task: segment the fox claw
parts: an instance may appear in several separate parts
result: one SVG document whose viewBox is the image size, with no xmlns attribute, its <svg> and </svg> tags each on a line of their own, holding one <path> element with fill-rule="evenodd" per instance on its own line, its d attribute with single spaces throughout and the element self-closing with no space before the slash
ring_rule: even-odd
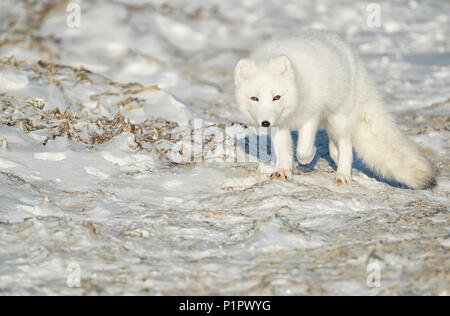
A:
<svg viewBox="0 0 450 316">
<path fill-rule="evenodd" d="M 343 174 L 337 174 L 334 183 L 340 185 L 350 185 L 351 183 L 351 179 L 350 177 Z"/>
<path fill-rule="evenodd" d="M 271 175 L 271 178 L 277 180 L 285 182 L 288 182 L 291 176 L 291 172 L 287 170 L 279 170 L 275 172 Z"/>
</svg>

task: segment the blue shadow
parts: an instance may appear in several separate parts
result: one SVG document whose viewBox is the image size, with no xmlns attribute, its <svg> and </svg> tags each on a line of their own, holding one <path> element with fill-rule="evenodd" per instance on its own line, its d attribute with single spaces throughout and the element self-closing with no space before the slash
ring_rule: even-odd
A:
<svg viewBox="0 0 450 316">
<path fill-rule="evenodd" d="M 296 131 L 291 132 L 293 140 L 294 161 L 298 164 L 298 169 L 303 172 L 306 173 L 313 171 L 318 162 L 321 158 L 327 161 L 330 166 L 336 171 L 337 167 L 330 155 L 329 150 L 329 138 L 327 132 L 324 130 L 320 130 L 316 137 L 315 144 L 317 148 L 316 155 L 311 163 L 307 165 L 299 165 L 296 155 L 298 136 L 298 132 Z M 245 152 L 260 159 L 271 155 L 272 150 L 270 137 L 262 137 L 255 135 L 251 135 L 240 141 L 240 146 L 245 148 Z M 354 153 L 353 168 L 357 169 L 369 177 L 381 182 L 385 183 L 393 187 L 403 189 L 410 189 L 409 187 L 392 179 L 387 179 L 379 175 L 370 168 L 359 158 L 355 152 Z M 257 152 L 250 150 L 250 137 L 257 138 Z M 266 151 L 264 154 L 261 150 Z"/>
</svg>

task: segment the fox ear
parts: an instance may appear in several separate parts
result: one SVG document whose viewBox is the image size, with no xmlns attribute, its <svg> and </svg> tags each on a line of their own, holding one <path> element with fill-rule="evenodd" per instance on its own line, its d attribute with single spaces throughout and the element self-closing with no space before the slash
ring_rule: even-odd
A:
<svg viewBox="0 0 450 316">
<path fill-rule="evenodd" d="M 270 69 L 272 73 L 277 74 L 275 75 L 287 76 L 293 79 L 295 78 L 295 73 L 294 69 L 290 60 L 287 56 L 279 56 L 271 61 L 269 65 L 269 69 Z"/>
<path fill-rule="evenodd" d="M 258 68 L 257 67 L 256 63 L 250 60 L 246 59 L 241 59 L 236 66 L 234 76 L 235 74 L 235 84 L 237 85 L 241 83 L 255 74 L 256 74 Z"/>
</svg>

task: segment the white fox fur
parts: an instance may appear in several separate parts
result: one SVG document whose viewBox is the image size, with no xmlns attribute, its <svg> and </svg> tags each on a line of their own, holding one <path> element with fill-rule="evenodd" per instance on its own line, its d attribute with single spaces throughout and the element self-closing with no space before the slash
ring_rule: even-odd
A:
<svg viewBox="0 0 450 316">
<path fill-rule="evenodd" d="M 272 41 L 257 49 L 250 58 L 239 61 L 235 70 L 235 79 L 237 103 L 242 113 L 258 125 L 278 127 L 278 132 L 273 140 L 277 161 L 277 172 L 273 175 L 284 180 L 290 176 L 293 164 L 292 143 L 290 129 L 296 129 L 299 133 L 297 157 L 301 164 L 308 164 L 313 160 L 316 150 L 314 144 L 318 128 L 326 128 L 330 139 L 330 155 L 338 166 L 336 179 L 336 183 L 350 183 L 353 157 L 353 147 L 366 164 L 382 176 L 388 178 L 392 178 L 412 188 L 425 188 L 434 184 L 435 172 L 431 164 L 414 144 L 401 133 L 378 94 L 367 73 L 360 59 L 340 37 L 333 33 L 322 31 L 310 31 L 302 33 L 297 37 Z"/>
</svg>

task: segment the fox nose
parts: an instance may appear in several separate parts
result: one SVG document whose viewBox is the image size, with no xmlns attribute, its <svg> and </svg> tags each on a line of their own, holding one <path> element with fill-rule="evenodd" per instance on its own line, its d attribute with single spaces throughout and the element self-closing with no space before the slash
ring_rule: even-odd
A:
<svg viewBox="0 0 450 316">
<path fill-rule="evenodd" d="M 268 128 L 269 126 L 270 128 L 270 124 L 271 125 L 269 121 L 263 121 L 261 125 L 264 127 Z"/>
</svg>

